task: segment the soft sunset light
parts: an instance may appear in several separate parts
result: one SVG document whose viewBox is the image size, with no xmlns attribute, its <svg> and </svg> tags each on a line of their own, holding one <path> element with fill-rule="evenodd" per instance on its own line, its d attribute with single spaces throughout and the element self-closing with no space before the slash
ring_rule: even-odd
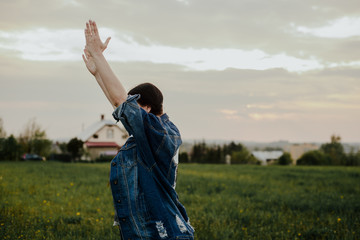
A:
<svg viewBox="0 0 360 240">
<path fill-rule="evenodd" d="M 293 141 L 326 141 L 332 133 L 340 134 L 344 142 L 355 142 L 360 140 L 360 128 L 358 122 L 360 118 L 360 61 L 358 52 L 360 8 L 358 2 L 325 2 L 315 5 L 299 1 L 286 2 L 280 1 L 255 1 L 251 2 L 235 1 L 218 2 L 173 0 L 169 1 L 141 2 L 132 1 L 106 2 L 75 0 L 58 2 L 38 1 L 34 4 L 21 1 L 1 2 L 0 15 L 0 116 L 8 133 L 18 134 L 22 126 L 33 117 L 45 128 L 48 136 L 54 139 L 68 139 L 77 135 L 83 127 L 90 126 L 102 113 L 110 120 L 112 109 L 98 90 L 97 86 L 84 67 L 81 56 L 85 43 L 83 31 L 85 22 L 90 18 L 97 21 L 102 39 L 112 36 L 105 54 L 116 73 L 128 89 L 142 82 L 152 82 L 161 88 L 165 95 L 165 107 L 181 130 L 184 139 L 217 139 L 251 141 L 275 141 L 281 139 Z"/>
</svg>

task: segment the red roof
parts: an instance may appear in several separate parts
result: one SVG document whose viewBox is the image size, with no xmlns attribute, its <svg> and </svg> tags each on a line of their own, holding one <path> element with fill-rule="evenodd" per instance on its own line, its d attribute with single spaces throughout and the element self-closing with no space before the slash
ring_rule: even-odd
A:
<svg viewBox="0 0 360 240">
<path fill-rule="evenodd" d="M 119 148 L 120 146 L 115 142 L 87 142 L 84 144 L 88 147 L 114 147 Z"/>
</svg>

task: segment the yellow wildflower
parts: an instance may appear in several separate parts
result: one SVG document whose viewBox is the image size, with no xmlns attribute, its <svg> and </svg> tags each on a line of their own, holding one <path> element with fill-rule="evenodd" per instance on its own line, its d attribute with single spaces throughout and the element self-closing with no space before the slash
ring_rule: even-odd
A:
<svg viewBox="0 0 360 240">
<path fill-rule="evenodd" d="M 77 212 L 76 215 L 79 216 L 80 216 L 80 212 Z"/>
</svg>

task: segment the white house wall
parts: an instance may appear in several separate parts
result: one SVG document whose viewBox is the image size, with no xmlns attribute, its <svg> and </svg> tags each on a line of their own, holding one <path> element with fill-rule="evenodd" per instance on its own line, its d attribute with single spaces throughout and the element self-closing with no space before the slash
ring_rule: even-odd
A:
<svg viewBox="0 0 360 240">
<path fill-rule="evenodd" d="M 126 139 L 122 139 L 124 134 L 118 126 L 114 125 L 106 125 L 99 130 L 87 140 L 87 142 L 115 142 L 120 146 L 121 146 L 125 143 Z M 113 138 L 109 138 L 107 134 L 108 129 L 109 130 L 113 130 L 114 133 Z M 95 134 L 97 135 L 97 138 L 94 137 Z"/>
</svg>

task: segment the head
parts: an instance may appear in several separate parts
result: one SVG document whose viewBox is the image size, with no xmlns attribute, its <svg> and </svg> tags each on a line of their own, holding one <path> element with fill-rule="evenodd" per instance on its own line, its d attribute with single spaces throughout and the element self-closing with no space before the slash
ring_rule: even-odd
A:
<svg viewBox="0 0 360 240">
<path fill-rule="evenodd" d="M 163 96 L 160 90 L 154 85 L 150 83 L 144 83 L 135 87 L 128 92 L 129 96 L 130 95 L 140 94 L 141 96 L 138 100 L 138 104 L 147 111 L 154 114 L 155 115 L 161 115 L 163 112 Z"/>
</svg>

